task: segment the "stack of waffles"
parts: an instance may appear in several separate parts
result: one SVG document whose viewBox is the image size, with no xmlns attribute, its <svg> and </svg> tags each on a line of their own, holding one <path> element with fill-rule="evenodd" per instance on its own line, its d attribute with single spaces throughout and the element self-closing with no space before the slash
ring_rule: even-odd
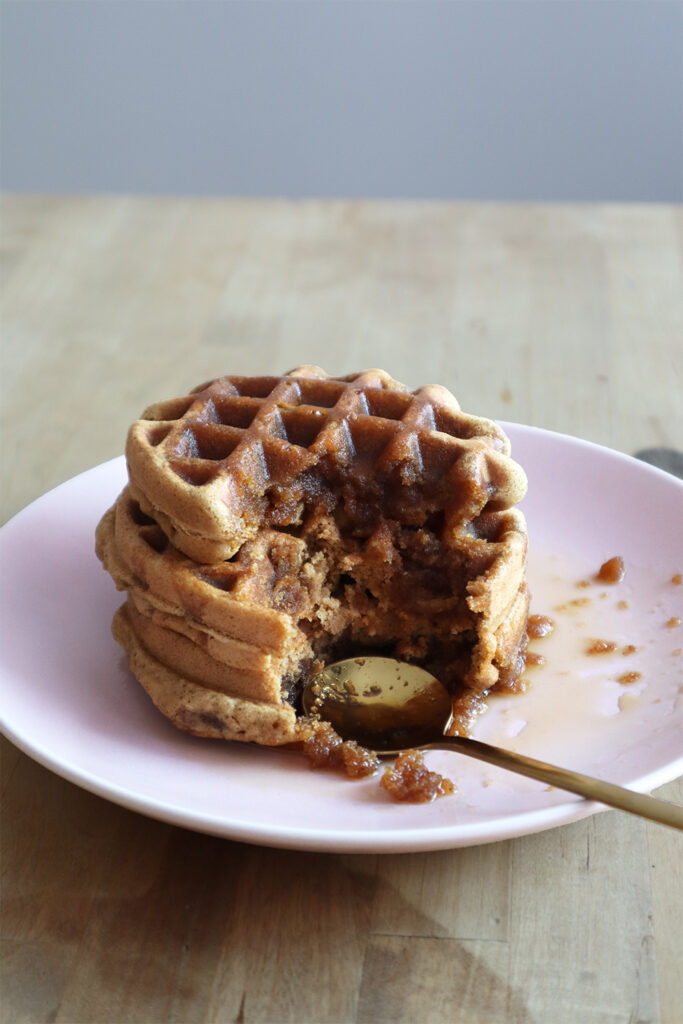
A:
<svg viewBox="0 0 683 1024">
<path fill-rule="evenodd" d="M 316 366 L 302 366 L 280 377 L 225 376 L 198 387 L 189 394 L 151 406 L 130 429 L 126 449 L 129 483 L 97 528 L 97 554 L 127 599 L 114 617 L 113 634 L 126 651 L 132 671 L 160 710 L 180 728 L 197 735 L 276 745 L 296 741 L 301 690 L 308 675 L 328 660 L 360 653 L 379 653 L 422 664 L 449 686 L 463 731 L 491 688 L 515 688 L 523 667 L 528 603 L 525 575 L 527 538 L 524 516 L 514 507 L 527 490 L 524 472 L 510 458 L 510 442 L 492 421 L 464 414 L 451 394 L 437 385 L 412 391 L 379 369 L 335 379 Z"/>
</svg>

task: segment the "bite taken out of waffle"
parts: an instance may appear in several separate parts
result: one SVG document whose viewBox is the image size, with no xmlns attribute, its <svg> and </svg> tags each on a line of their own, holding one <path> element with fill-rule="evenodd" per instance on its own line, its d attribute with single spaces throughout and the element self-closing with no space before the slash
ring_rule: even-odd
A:
<svg viewBox="0 0 683 1024">
<path fill-rule="evenodd" d="M 523 667 L 528 606 L 525 578 L 527 538 L 523 514 L 513 507 L 526 493 L 525 473 L 511 459 L 508 438 L 494 422 L 462 413 L 452 394 L 437 385 L 412 391 L 379 369 L 334 379 L 317 367 L 303 366 L 280 377 L 226 376 L 148 409 L 130 429 L 126 450 L 130 483 L 97 528 L 97 553 L 127 599 L 114 618 L 113 632 L 127 653 L 132 670 L 162 712 L 179 727 L 195 734 L 275 745 L 295 741 L 302 686 L 309 674 L 327 661 L 353 654 L 381 653 L 424 665 L 447 685 L 453 696 L 458 731 L 465 731 L 490 690 L 516 688 Z"/>
</svg>

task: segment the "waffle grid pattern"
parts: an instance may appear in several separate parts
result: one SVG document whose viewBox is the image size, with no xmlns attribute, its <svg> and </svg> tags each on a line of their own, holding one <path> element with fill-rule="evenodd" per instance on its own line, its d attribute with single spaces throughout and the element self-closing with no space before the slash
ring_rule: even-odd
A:
<svg viewBox="0 0 683 1024">
<path fill-rule="evenodd" d="M 125 489 L 114 506 L 116 525 L 116 548 L 130 579 L 136 576 L 144 590 L 184 609 L 184 613 L 194 617 L 199 599 L 206 623 L 222 632 L 230 632 L 229 618 L 240 608 L 240 629 L 249 615 L 265 646 L 275 649 L 287 631 L 287 603 L 277 599 L 279 578 L 300 568 L 307 556 L 304 541 L 273 530 L 263 531 L 259 538 L 243 546 L 234 558 L 211 566 L 198 564 L 174 548 L 158 525 L 141 511 L 138 504 Z M 468 586 L 469 604 L 481 617 L 481 622 L 495 629 L 521 582 L 526 555 L 526 532 L 523 516 L 516 510 L 493 514 L 489 539 L 468 537 L 468 545 L 480 568 Z"/>
<path fill-rule="evenodd" d="M 185 534 L 199 534 L 223 543 L 215 558 L 224 557 L 241 544 L 260 524 L 269 506 L 272 525 L 287 525 L 296 520 L 303 490 L 320 478 L 333 485 L 343 484 L 350 468 L 363 467 L 367 481 L 390 481 L 427 490 L 451 482 L 454 492 L 461 483 L 475 481 L 482 495 L 470 512 L 470 518 L 486 506 L 495 510 L 512 506 L 523 496 L 526 484 L 522 471 L 509 459 L 509 444 L 503 432 L 493 422 L 464 414 L 447 389 L 431 386 L 412 392 L 381 370 L 370 370 L 345 378 L 331 378 L 318 367 L 302 366 L 281 377 L 223 377 L 202 386 L 186 396 L 152 405 L 131 428 L 127 450 L 132 485 L 143 506 L 166 526 L 164 515 L 179 532 L 170 534 L 174 542 L 193 557 L 203 558 L 204 550 Z M 192 522 L 184 514 L 184 508 L 192 507 Z"/>
<path fill-rule="evenodd" d="M 222 377 L 198 393 L 152 406 L 141 418 L 155 423 L 146 432 L 149 445 L 164 444 L 173 472 L 196 486 L 210 483 L 226 468 L 254 471 L 254 459 L 265 460 L 265 472 L 275 481 L 287 483 L 315 461 L 315 452 L 338 451 L 375 464 L 383 460 L 389 467 L 408 455 L 416 460 L 418 470 L 428 464 L 433 453 L 443 466 L 443 438 L 429 445 L 431 433 L 446 434 L 459 444 L 451 446 L 451 464 L 475 438 L 502 452 L 506 440 L 492 423 L 462 414 L 455 404 L 446 405 L 443 394 L 434 395 L 435 388 L 423 388 L 413 394 L 378 371 L 367 371 L 349 380 L 297 377 L 301 369 L 283 378 Z M 406 440 L 415 434 L 417 443 Z M 261 446 L 257 456 L 251 449 Z"/>
<path fill-rule="evenodd" d="M 168 606 L 181 606 L 185 614 L 196 620 L 199 608 L 207 625 L 224 633 L 243 633 L 248 624 L 266 649 L 276 650 L 291 634 L 288 601 L 280 596 L 278 584 L 282 577 L 298 570 L 305 559 L 305 545 L 301 540 L 273 530 L 262 531 L 258 538 L 243 546 L 233 559 L 210 565 L 198 564 L 173 547 L 157 523 L 145 514 L 126 488 L 113 507 L 111 519 L 100 528 L 99 554 L 103 558 L 106 549 L 109 570 L 116 578 L 117 570 L 113 560 L 116 551 L 119 581 L 127 588 L 137 587 L 149 595 L 156 595 Z"/>
</svg>

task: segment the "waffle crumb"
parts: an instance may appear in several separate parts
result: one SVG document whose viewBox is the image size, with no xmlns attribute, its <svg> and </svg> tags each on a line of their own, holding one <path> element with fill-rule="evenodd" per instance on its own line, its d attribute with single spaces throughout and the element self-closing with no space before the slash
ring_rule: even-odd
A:
<svg viewBox="0 0 683 1024">
<path fill-rule="evenodd" d="M 602 639 L 596 639 L 591 642 L 586 653 L 590 655 L 600 655 L 612 653 L 617 650 L 617 644 L 613 642 Z"/>
<path fill-rule="evenodd" d="M 452 781 L 427 768 L 422 753 L 417 750 L 409 750 L 400 754 L 393 765 L 386 767 L 379 783 L 394 800 L 400 802 L 421 803 L 430 802 L 439 797 L 454 794 L 455 787 Z"/>
<path fill-rule="evenodd" d="M 624 673 L 619 676 L 617 680 L 620 683 L 626 685 L 632 684 L 639 681 L 642 677 L 641 673 L 637 671 L 629 671 L 631 672 Z"/>
<path fill-rule="evenodd" d="M 621 556 L 615 556 L 602 564 L 595 578 L 603 583 L 616 584 L 622 581 L 626 572 L 624 561 Z"/>
<path fill-rule="evenodd" d="M 527 631 L 529 639 L 543 638 L 550 635 L 554 631 L 555 625 L 554 620 L 547 616 L 539 614 L 530 615 L 528 620 Z"/>
<path fill-rule="evenodd" d="M 308 718 L 300 721 L 300 733 L 302 737 L 302 749 L 313 769 L 329 769 L 341 771 L 349 778 L 363 778 L 374 774 L 380 766 L 380 761 L 376 754 L 362 747 L 354 741 L 341 739 L 328 722 Z"/>
</svg>

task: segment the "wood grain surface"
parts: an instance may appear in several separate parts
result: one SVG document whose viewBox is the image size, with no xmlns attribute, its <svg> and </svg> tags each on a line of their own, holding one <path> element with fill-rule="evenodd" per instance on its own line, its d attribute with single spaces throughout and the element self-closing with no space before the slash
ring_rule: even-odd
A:
<svg viewBox="0 0 683 1024">
<path fill-rule="evenodd" d="M 669 207 L 241 201 L 107 197 L 6 197 L 2 203 L 2 515 L 4 520 L 49 488 L 121 452 L 127 426 L 147 404 L 222 373 L 278 372 L 312 361 L 336 374 L 379 365 L 413 386 L 437 381 L 452 389 L 467 411 L 575 434 L 629 453 L 649 447 L 683 448 L 681 381 L 683 214 Z M 121 809 L 54 776 L 2 740 L 2 1022 L 142 1022 L 406 1022 L 608 1024 L 683 1021 L 682 837 L 612 810 L 562 828 L 486 846 L 434 853 L 371 856 L 304 853 L 261 848 L 192 833 Z M 683 803 L 682 780 L 659 789 L 660 796 Z"/>
</svg>

